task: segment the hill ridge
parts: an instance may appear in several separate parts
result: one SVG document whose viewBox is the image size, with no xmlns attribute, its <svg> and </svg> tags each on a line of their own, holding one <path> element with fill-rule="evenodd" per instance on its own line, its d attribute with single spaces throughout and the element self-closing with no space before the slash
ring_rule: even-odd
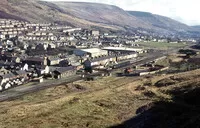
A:
<svg viewBox="0 0 200 128">
<path fill-rule="evenodd" d="M 143 29 L 162 34 L 166 34 L 187 33 L 194 30 L 194 28 L 169 18 L 145 12 L 136 12 L 133 14 L 134 11 L 126 11 L 121 8 L 114 5 L 102 4 L 103 3 L 81 2 L 61 2 L 45 1 L 33 0 L 35 1 L 27 0 L 3 0 L 0 4 L 0 12 L 3 14 L 8 15 L 8 18 L 18 19 L 33 22 L 47 22 L 65 24 L 85 28 L 96 27 L 117 30 L 127 30 Z M 141 13 L 146 14 L 146 17 L 139 17 L 136 13 Z M 1 18 L 6 17 L 0 15 Z"/>
</svg>

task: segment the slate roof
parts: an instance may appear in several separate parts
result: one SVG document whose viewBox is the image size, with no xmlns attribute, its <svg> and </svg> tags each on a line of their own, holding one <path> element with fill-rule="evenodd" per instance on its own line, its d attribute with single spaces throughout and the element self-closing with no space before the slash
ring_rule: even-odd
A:
<svg viewBox="0 0 200 128">
<path fill-rule="evenodd" d="M 110 55 L 112 56 L 108 56 L 97 58 L 90 60 L 92 62 L 96 62 L 101 61 L 107 59 L 114 58 L 116 56 L 114 55 Z"/>
<path fill-rule="evenodd" d="M 2 75 L 3 78 L 12 78 L 16 76 L 12 73 L 10 73 L 8 74 Z"/>
<path fill-rule="evenodd" d="M 55 71 L 59 72 L 61 74 L 67 72 L 67 71 L 76 70 L 76 67 L 74 66 L 70 66 L 68 67 L 63 67 L 55 69 Z"/>
<path fill-rule="evenodd" d="M 19 75 L 23 75 L 27 74 L 27 72 L 23 70 L 18 70 L 20 71 L 15 71 L 14 74 Z"/>
<path fill-rule="evenodd" d="M 29 57 L 31 58 L 27 58 L 23 61 L 32 61 L 35 62 L 33 61 L 38 62 L 43 62 L 45 60 L 43 58 L 37 57 Z"/>
</svg>

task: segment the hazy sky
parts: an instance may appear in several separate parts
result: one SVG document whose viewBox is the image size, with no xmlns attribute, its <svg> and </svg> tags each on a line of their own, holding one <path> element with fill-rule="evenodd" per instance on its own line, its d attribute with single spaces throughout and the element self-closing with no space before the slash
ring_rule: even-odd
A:
<svg viewBox="0 0 200 128">
<path fill-rule="evenodd" d="M 200 0 L 48 0 L 51 1 L 70 1 L 89 2 L 93 2 L 104 3 L 109 4 L 116 5 L 126 10 L 143 11 L 154 13 L 154 14 L 158 14 L 170 17 L 177 20 L 187 24 L 190 25 L 200 25 L 200 15 L 197 13 L 200 12 Z"/>
</svg>

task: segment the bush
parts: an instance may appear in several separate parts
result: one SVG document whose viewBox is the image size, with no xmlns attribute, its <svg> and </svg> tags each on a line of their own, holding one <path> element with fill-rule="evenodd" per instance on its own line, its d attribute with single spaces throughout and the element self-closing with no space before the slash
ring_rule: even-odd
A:
<svg viewBox="0 0 200 128">
<path fill-rule="evenodd" d="M 196 52 L 194 50 L 186 49 L 183 49 L 179 50 L 179 53 L 184 54 L 188 55 L 186 56 L 196 55 Z"/>
<path fill-rule="evenodd" d="M 155 86 L 158 87 L 170 86 L 171 85 L 176 84 L 176 81 L 173 80 L 169 78 L 165 79 L 163 79 L 155 83 Z"/>
</svg>

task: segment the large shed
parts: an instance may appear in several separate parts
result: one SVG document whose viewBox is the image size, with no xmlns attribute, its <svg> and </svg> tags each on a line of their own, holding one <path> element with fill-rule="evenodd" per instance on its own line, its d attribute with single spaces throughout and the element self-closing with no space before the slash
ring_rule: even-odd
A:
<svg viewBox="0 0 200 128">
<path fill-rule="evenodd" d="M 108 55 L 108 51 L 99 49 L 100 48 L 91 48 L 87 49 L 78 49 L 74 50 L 74 53 L 75 55 L 83 57 L 83 56 L 92 57 L 92 58 L 106 56 Z"/>
<path fill-rule="evenodd" d="M 53 71 L 54 75 L 55 80 L 56 79 L 59 79 L 65 77 L 72 76 L 76 74 L 76 67 L 74 66 L 70 66 L 68 67 L 62 67 L 58 68 Z"/>
</svg>

